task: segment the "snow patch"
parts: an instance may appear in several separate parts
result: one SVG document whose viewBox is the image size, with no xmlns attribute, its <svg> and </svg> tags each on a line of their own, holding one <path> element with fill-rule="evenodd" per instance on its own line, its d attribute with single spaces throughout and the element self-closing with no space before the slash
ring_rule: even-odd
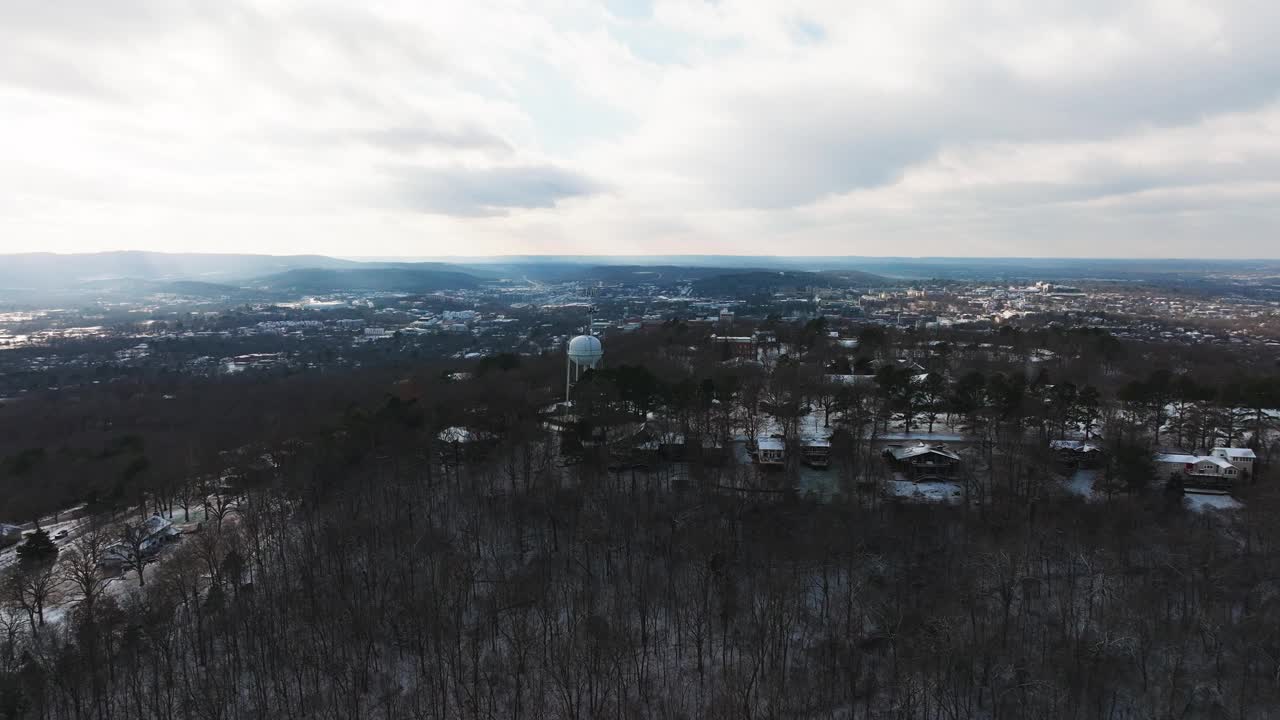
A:
<svg viewBox="0 0 1280 720">
<path fill-rule="evenodd" d="M 913 440 L 940 442 L 963 442 L 973 439 L 964 435 L 955 433 L 937 432 L 930 433 L 926 431 L 912 432 L 892 431 L 877 435 L 874 439 L 887 441 L 892 440 L 900 441 Z"/>
<path fill-rule="evenodd" d="M 1186 493 L 1183 498 L 1184 505 L 1190 510 L 1194 512 L 1223 511 L 1234 511 L 1242 509 L 1245 505 L 1229 495 L 1215 494 Z"/>
<path fill-rule="evenodd" d="M 889 496 L 924 502 L 961 502 L 963 495 L 963 489 L 959 484 L 952 482 L 922 482 L 916 483 L 904 480 L 894 480 L 886 481 L 886 492 Z"/>
<path fill-rule="evenodd" d="M 1077 469 L 1073 474 L 1064 484 L 1064 489 L 1071 494 L 1083 497 L 1086 499 L 1091 500 L 1096 498 L 1094 484 L 1098 474 L 1096 470 Z"/>
</svg>

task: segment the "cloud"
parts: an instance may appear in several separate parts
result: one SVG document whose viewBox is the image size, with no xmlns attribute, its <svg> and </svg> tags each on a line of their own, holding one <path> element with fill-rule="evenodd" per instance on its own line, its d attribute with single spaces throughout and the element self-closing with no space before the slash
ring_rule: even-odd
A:
<svg viewBox="0 0 1280 720">
<path fill-rule="evenodd" d="M 384 149 L 396 151 L 414 150 L 425 147 L 441 147 L 466 150 L 478 150 L 505 154 L 514 150 L 509 144 L 497 135 L 477 127 L 469 127 L 451 130 L 425 126 L 397 126 L 357 132 L 356 136 L 365 142 Z"/>
<path fill-rule="evenodd" d="M 1072 254 L 1159 255 L 1212 240 L 1219 254 L 1274 255 L 1272 234 L 1280 223 L 1280 89 L 1280 4 L 1259 0 L 1024 3 L 989 0 L 902 0 L 890 3 L 645 0 L 479 0 L 430 7 L 399 0 L 356 5 L 295 0 L 229 0 L 215 4 L 149 0 L 28 2 L 0 0 L 0 156 L 0 249 L 228 249 L 331 253 L 388 255 L 542 251 L 866 253 L 973 254 Z"/>
<path fill-rule="evenodd" d="M 561 200 L 597 193 L 602 189 L 597 183 L 579 174 L 552 166 L 518 166 L 481 168 L 448 167 L 438 168 L 397 168 L 389 173 L 398 187 L 397 191 L 405 206 L 418 211 L 463 217 L 496 215 L 517 209 L 552 208 Z"/>
</svg>

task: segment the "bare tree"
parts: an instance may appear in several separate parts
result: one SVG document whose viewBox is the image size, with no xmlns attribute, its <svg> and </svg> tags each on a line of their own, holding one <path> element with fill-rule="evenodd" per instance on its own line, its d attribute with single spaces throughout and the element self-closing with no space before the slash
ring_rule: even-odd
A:
<svg viewBox="0 0 1280 720">
<path fill-rule="evenodd" d="M 61 555 L 62 575 L 80 598 L 80 608 L 88 619 L 93 619 L 97 602 L 109 580 L 103 569 L 104 561 L 108 560 L 109 537 L 98 524 L 91 522 L 73 540 L 69 549 Z"/>
<path fill-rule="evenodd" d="M 0 671 L 7 671 L 13 667 L 18 656 L 19 641 L 24 623 L 28 620 L 24 616 L 24 610 L 20 607 L 7 603 L 0 606 Z"/>
<path fill-rule="evenodd" d="M 126 568 L 136 571 L 140 588 L 145 585 L 144 569 L 148 559 L 148 540 L 150 536 L 145 523 L 126 523 L 119 526 L 118 533 L 120 543 L 117 547 L 117 551 L 120 555 Z"/>
<path fill-rule="evenodd" d="M 226 491 L 225 481 L 218 479 L 207 478 L 201 482 L 200 490 L 202 501 L 205 511 L 206 519 L 213 518 L 220 530 L 223 523 L 234 507 L 235 501 L 234 497 Z"/>
<path fill-rule="evenodd" d="M 33 564 L 22 564 L 10 578 L 10 594 L 17 605 L 26 611 L 32 627 L 45 626 L 45 609 L 55 592 L 60 579 L 55 562 Z"/>
</svg>

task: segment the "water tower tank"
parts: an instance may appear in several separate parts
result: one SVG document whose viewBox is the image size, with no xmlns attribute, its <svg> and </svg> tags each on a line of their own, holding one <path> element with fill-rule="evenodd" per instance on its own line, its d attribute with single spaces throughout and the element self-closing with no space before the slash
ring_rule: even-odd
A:
<svg viewBox="0 0 1280 720">
<path fill-rule="evenodd" d="M 595 368 L 601 360 L 603 353 L 602 345 L 598 337 L 590 335 L 581 335 L 571 339 L 568 346 L 568 358 L 576 365 L 587 368 Z"/>
</svg>

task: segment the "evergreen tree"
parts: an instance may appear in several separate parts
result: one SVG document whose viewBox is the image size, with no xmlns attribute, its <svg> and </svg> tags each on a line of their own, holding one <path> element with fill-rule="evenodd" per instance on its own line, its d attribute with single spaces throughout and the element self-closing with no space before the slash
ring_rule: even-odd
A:
<svg viewBox="0 0 1280 720">
<path fill-rule="evenodd" d="M 57 559 L 58 549 L 46 531 L 42 529 L 38 529 L 27 535 L 24 543 L 18 547 L 17 552 L 20 563 L 25 566 L 36 566 L 52 562 Z"/>
</svg>

